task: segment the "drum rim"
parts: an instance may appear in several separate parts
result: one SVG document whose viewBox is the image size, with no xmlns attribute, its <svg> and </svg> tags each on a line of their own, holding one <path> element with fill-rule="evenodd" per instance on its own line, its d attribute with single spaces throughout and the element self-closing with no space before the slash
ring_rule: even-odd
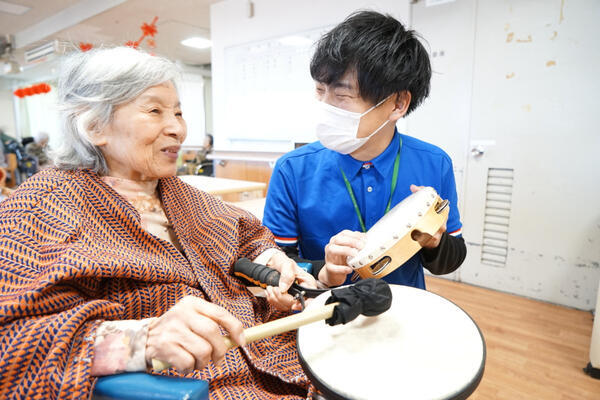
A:
<svg viewBox="0 0 600 400">
<path fill-rule="evenodd" d="M 456 392 L 441 400 L 465 400 L 477 389 L 483 377 L 487 355 L 487 347 L 484 335 L 478 325 L 468 313 L 454 302 L 438 294 L 426 290 L 405 285 L 396 285 L 419 290 L 423 290 L 428 293 L 439 297 L 451 303 L 459 309 L 472 321 L 476 328 L 482 341 L 482 359 L 478 370 L 473 379 L 466 384 L 463 389 L 460 389 Z M 304 358 L 300 349 L 300 336 L 298 330 L 296 345 L 299 361 L 304 371 L 312 384 L 329 399 L 334 400 L 354 400 L 350 397 L 345 397 L 334 391 L 334 389 L 317 377 Z"/>
</svg>

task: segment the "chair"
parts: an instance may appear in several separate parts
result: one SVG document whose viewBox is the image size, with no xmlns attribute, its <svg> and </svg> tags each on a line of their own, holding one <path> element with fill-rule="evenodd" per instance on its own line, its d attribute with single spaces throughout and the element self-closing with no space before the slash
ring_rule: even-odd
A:
<svg viewBox="0 0 600 400">
<path fill-rule="evenodd" d="M 155 375 L 139 372 L 141 373 L 127 373 L 102 377 L 97 380 L 91 400 L 139 400 L 143 399 L 170 400 L 208 400 L 208 382 L 202 380 Z"/>
<path fill-rule="evenodd" d="M 210 160 L 209 161 L 205 161 L 198 165 L 195 170 L 195 175 L 214 176 L 214 167 L 213 162 L 214 161 Z"/>
<path fill-rule="evenodd" d="M 5 153 L 7 165 L 6 171 L 7 169 L 7 178 L 6 187 L 14 187 L 20 184 L 20 173 L 18 169 L 18 164 L 17 157 L 15 153 Z"/>
</svg>

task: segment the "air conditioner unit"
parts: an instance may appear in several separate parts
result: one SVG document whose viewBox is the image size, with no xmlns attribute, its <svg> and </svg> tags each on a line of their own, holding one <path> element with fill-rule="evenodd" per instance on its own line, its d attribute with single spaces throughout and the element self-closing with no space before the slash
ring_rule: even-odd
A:
<svg viewBox="0 0 600 400">
<path fill-rule="evenodd" d="M 31 49 L 24 51 L 24 59 L 26 64 L 35 64 L 43 62 L 48 60 L 52 58 L 57 54 L 59 54 L 59 45 L 57 39 L 52 41 L 48 42 Z"/>
</svg>

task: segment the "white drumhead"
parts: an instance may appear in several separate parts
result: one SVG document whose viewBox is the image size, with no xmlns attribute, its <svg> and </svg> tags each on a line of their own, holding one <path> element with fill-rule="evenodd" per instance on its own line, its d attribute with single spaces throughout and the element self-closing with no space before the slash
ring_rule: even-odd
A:
<svg viewBox="0 0 600 400">
<path fill-rule="evenodd" d="M 359 268 L 378 258 L 389 249 L 401 238 L 409 232 L 417 223 L 422 216 L 425 215 L 438 196 L 436 190 L 430 187 L 425 187 L 410 195 L 395 206 L 374 225 L 370 228 L 366 234 L 366 245 L 357 255 L 348 260 L 348 265 L 353 268 Z"/>
<path fill-rule="evenodd" d="M 330 326 L 321 321 L 301 327 L 298 331 L 298 349 L 301 362 L 309 376 L 320 390 L 350 399 L 405 399 L 422 400 L 464 398 L 472 393 L 481 378 L 485 361 L 485 343 L 477 326 L 465 312 L 453 303 L 439 296 L 421 289 L 398 285 L 391 285 L 393 296 L 392 308 L 381 315 L 373 317 L 360 316 L 346 325 Z M 308 308 L 319 307 L 331 295 L 327 292 L 319 296 L 310 304 Z"/>
</svg>

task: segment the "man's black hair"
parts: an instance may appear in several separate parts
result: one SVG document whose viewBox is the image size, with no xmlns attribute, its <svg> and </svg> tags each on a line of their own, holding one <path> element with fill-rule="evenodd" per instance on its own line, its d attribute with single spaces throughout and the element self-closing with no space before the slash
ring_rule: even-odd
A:
<svg viewBox="0 0 600 400">
<path fill-rule="evenodd" d="M 405 29 L 401 23 L 391 16 L 372 11 L 360 11 L 353 14 L 320 38 L 311 61 L 310 71 L 314 80 L 328 85 L 339 81 L 346 72 L 356 72 L 359 94 L 362 98 L 375 104 L 392 94 L 401 92 L 405 90 L 410 92 L 412 97 L 407 114 L 416 108 L 429 94 L 431 74 L 431 66 L 427 52 L 414 31 Z"/>
</svg>

